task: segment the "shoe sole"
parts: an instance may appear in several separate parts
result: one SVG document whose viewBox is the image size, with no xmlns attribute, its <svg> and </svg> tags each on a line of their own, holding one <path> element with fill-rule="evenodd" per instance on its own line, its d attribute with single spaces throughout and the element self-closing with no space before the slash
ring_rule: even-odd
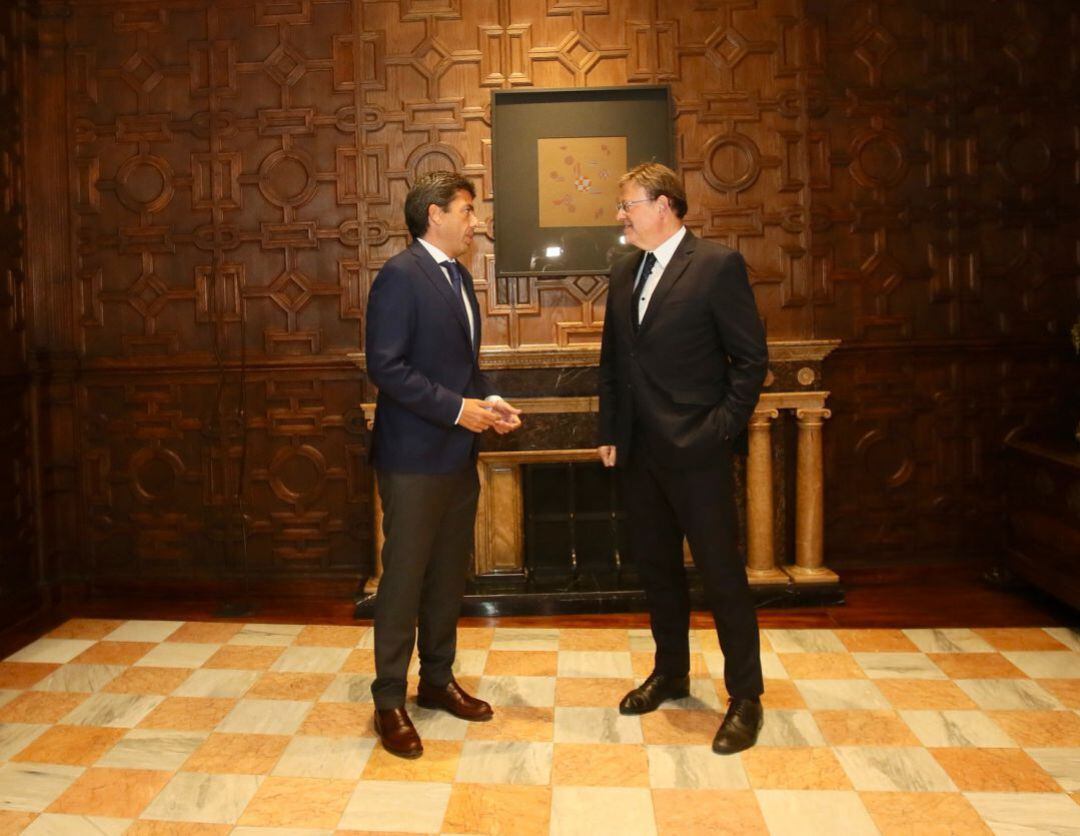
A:
<svg viewBox="0 0 1080 836">
<path fill-rule="evenodd" d="M 471 722 L 485 722 L 492 719 L 494 712 L 475 717 L 465 716 L 454 712 L 440 703 L 431 700 L 423 699 L 417 696 L 417 705 L 420 707 L 435 710 L 441 710 L 457 718 Z"/>
<path fill-rule="evenodd" d="M 628 709 L 624 709 L 621 705 L 619 709 L 620 714 L 627 716 L 637 716 L 647 714 L 657 710 L 664 702 L 687 698 L 691 695 L 688 687 L 685 691 L 678 692 L 661 700 L 654 708 L 640 710 Z"/>
</svg>

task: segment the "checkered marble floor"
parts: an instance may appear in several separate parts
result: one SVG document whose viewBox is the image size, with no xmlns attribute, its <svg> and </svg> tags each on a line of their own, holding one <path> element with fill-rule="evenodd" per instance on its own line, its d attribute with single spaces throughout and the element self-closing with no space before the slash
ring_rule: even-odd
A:
<svg viewBox="0 0 1080 836">
<path fill-rule="evenodd" d="M 73 620 L 0 662 L 0 834 L 321 834 L 362 832 L 559 834 L 738 833 L 1080 833 L 1080 634 L 1063 628 L 904 630 L 763 630 L 766 722 L 759 746 L 736 757 L 718 757 L 708 748 L 723 711 L 722 658 L 712 632 L 693 633 L 692 696 L 641 718 L 618 715 L 617 699 L 651 670 L 652 644 L 648 631 L 623 629 L 461 628 L 457 669 L 460 682 L 497 706 L 494 721 L 475 725 L 409 705 L 426 747 L 422 759 L 405 762 L 378 748 L 371 723 L 372 635 L 368 627 L 142 621 Z"/>
</svg>

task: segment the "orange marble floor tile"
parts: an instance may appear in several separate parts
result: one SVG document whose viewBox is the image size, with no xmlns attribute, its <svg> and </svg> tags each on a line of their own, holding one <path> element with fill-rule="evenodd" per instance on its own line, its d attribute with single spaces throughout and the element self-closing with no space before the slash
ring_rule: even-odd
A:
<svg viewBox="0 0 1080 836">
<path fill-rule="evenodd" d="M 168 697 L 156 707 L 137 725 L 141 728 L 166 729 L 188 731 L 209 731 L 216 727 L 235 706 L 239 700 L 228 698 Z"/>
<path fill-rule="evenodd" d="M 15 834 L 20 833 L 32 823 L 37 817 L 38 813 L 0 810 L 0 833 L 7 834 Z"/>
<path fill-rule="evenodd" d="M 492 836 L 547 836 L 550 824 L 551 788 L 544 786 L 526 786 L 475 784 L 454 784 L 442 827 L 444 832 L 455 833 L 488 834 Z"/>
<path fill-rule="evenodd" d="M 374 651 L 366 649 L 354 649 L 350 653 L 341 669 L 342 673 L 352 673 L 371 674 L 375 673 Z"/>
<path fill-rule="evenodd" d="M 457 631 L 457 649 L 486 649 L 490 647 L 494 637 L 494 628 L 474 627 L 459 627 Z"/>
<path fill-rule="evenodd" d="M 928 750 L 952 779 L 961 791 L 984 792 L 1059 792 L 1061 787 L 1025 752 L 1018 749 L 937 748 Z"/>
<path fill-rule="evenodd" d="M 340 819 L 356 786 L 354 781 L 270 776 L 263 781 L 240 817 L 238 824 L 242 826 L 253 826 L 287 828 L 334 828 Z"/>
<path fill-rule="evenodd" d="M 704 710 L 663 710 L 640 716 L 644 743 L 663 745 L 710 745 L 723 718 L 719 712 Z"/>
<path fill-rule="evenodd" d="M 1065 706 L 1072 709 L 1080 709 L 1080 679 L 1040 679 L 1035 682 L 1055 696 Z"/>
<path fill-rule="evenodd" d="M 894 711 L 868 710 L 840 710 L 836 711 L 814 711 L 813 717 L 828 743 L 833 746 L 920 746 L 919 741 L 904 721 Z"/>
<path fill-rule="evenodd" d="M 698 644 L 698 648 L 703 652 L 718 652 L 721 650 L 717 633 L 714 629 L 703 629 L 694 631 Z M 764 634 L 759 634 L 759 648 L 761 652 L 767 652 L 772 650 L 771 644 L 768 639 Z"/>
<path fill-rule="evenodd" d="M 69 620 L 47 634 L 49 638 L 100 640 L 122 625 L 125 621 L 119 620 L 93 619 L 87 618 L 76 618 Z"/>
<path fill-rule="evenodd" d="M 978 628 L 973 631 L 998 650 L 1008 651 L 1068 650 L 1066 646 L 1040 628 Z"/>
<path fill-rule="evenodd" d="M 819 679 L 837 680 L 842 679 L 866 679 L 867 675 L 851 655 L 844 653 L 780 653 L 778 657 L 792 680 Z"/>
<path fill-rule="evenodd" d="M 156 695 L 168 695 L 182 684 L 192 674 L 188 668 L 134 667 L 126 670 L 104 686 L 103 691 L 110 693 L 122 693 Z"/>
<path fill-rule="evenodd" d="M 652 673 L 655 666 L 655 654 L 651 652 L 631 652 L 631 666 L 633 674 L 639 682 Z M 710 677 L 711 673 L 702 653 L 691 653 L 689 675 L 694 678 Z"/>
<path fill-rule="evenodd" d="M 997 653 L 956 653 L 946 654 L 932 653 L 927 655 L 950 679 L 992 679 L 1027 678 L 1024 673 L 1003 656 Z"/>
<path fill-rule="evenodd" d="M 119 642 L 101 641 L 92 646 L 71 661 L 76 664 L 131 665 L 155 647 L 156 643 L 138 642 Z"/>
<path fill-rule="evenodd" d="M 649 786 L 649 769 L 647 753 L 643 745 L 635 744 L 581 744 L 555 743 L 554 748 L 551 781 L 552 785 L 600 786 L 615 787 Z"/>
<path fill-rule="evenodd" d="M 919 648 L 899 629 L 833 629 L 834 633 L 841 641 L 849 652 L 919 652 Z"/>
<path fill-rule="evenodd" d="M 761 698 L 762 704 L 765 709 L 806 709 L 806 704 L 804 698 L 793 681 L 784 679 L 764 679 L 764 692 Z M 726 700 L 726 691 L 722 680 L 716 680 L 717 688 L 722 697 Z"/>
<path fill-rule="evenodd" d="M 227 836 L 232 829 L 232 825 L 181 822 L 169 821 L 136 821 L 124 832 L 124 836 Z"/>
<path fill-rule="evenodd" d="M 218 669 L 268 670 L 285 650 L 283 647 L 251 645 L 226 645 L 218 650 L 204 663 L 203 667 Z"/>
<path fill-rule="evenodd" d="M 895 709 L 930 710 L 971 710 L 977 708 L 977 704 L 954 682 L 941 680 L 899 679 L 880 679 L 874 681 L 879 690 Z"/>
<path fill-rule="evenodd" d="M 616 707 L 627 692 L 634 688 L 636 683 L 633 679 L 605 678 L 581 678 L 561 677 L 556 680 L 555 705 L 562 707 Z"/>
<path fill-rule="evenodd" d="M 243 624 L 234 622 L 187 622 L 165 639 L 165 642 L 206 643 L 223 644 L 227 642 L 243 629 Z"/>
<path fill-rule="evenodd" d="M 555 676 L 557 672 L 557 651 L 490 651 L 485 662 L 484 675 L 491 676 Z"/>
<path fill-rule="evenodd" d="M 105 768 L 90 768 L 79 777 L 46 811 L 52 813 L 129 818 L 136 818 L 170 780 L 173 773 L 165 771 L 136 770 Z"/>
<path fill-rule="evenodd" d="M 14 700 L 0 707 L 0 723 L 54 724 L 91 696 L 86 693 L 44 692 L 27 691 L 17 696 Z"/>
<path fill-rule="evenodd" d="M 294 645 L 299 646 L 309 646 L 347 648 L 355 648 L 370 628 L 364 627 L 318 625 L 310 625 L 303 628 L 297 636 Z"/>
<path fill-rule="evenodd" d="M 80 766 L 89 766 L 96 762 L 103 754 L 114 746 L 126 733 L 126 729 L 120 729 L 84 726 L 70 726 L 58 725 L 48 729 L 10 760 L 15 761 L 47 763 Z"/>
<path fill-rule="evenodd" d="M 415 759 L 406 759 L 391 754 L 379 745 L 374 748 L 364 768 L 362 779 L 372 781 L 410 781 L 444 783 L 454 782 L 463 745 L 462 741 L 434 740 L 423 740 L 423 755 Z"/>
<path fill-rule="evenodd" d="M 559 632 L 559 649 L 574 651 L 625 651 L 629 650 L 629 635 L 627 630 L 619 629 L 575 628 L 562 628 Z"/>
<path fill-rule="evenodd" d="M 1024 748 L 1061 748 L 1080 747 L 1080 717 L 1072 711 L 993 710 L 985 712 L 996 723 L 1018 744 Z"/>
<path fill-rule="evenodd" d="M 28 689 L 42 680 L 61 666 L 59 664 L 10 662 L 0 662 L 0 689 Z"/>
<path fill-rule="evenodd" d="M 315 704 L 306 716 L 296 734 L 300 735 L 332 737 L 374 737 L 373 720 L 373 707 L 369 704 L 337 703 L 320 703 Z"/>
<path fill-rule="evenodd" d="M 554 729 L 554 709 L 545 707 L 509 706 L 499 706 L 495 708 L 494 716 L 490 721 L 469 724 L 466 735 L 468 740 L 504 740 L 544 742 L 553 740 Z"/>
<path fill-rule="evenodd" d="M 183 771 L 220 774 L 267 774 L 272 770 L 289 744 L 291 737 L 282 735 L 213 733 L 191 755 L 183 765 Z"/>
<path fill-rule="evenodd" d="M 742 762 L 752 788 L 757 789 L 821 790 L 844 790 L 851 789 L 850 781 L 831 749 L 821 748 L 802 748 L 756 747 L 741 753 Z"/>
<path fill-rule="evenodd" d="M 315 701 L 322 695 L 334 680 L 333 674 L 268 671 L 264 673 L 245 694 L 246 699 L 278 699 L 302 701 Z"/>
<path fill-rule="evenodd" d="M 978 813 L 964 796 L 958 793 L 945 793 L 861 792 L 860 797 L 883 836 L 988 836 L 992 833 Z"/>
<path fill-rule="evenodd" d="M 734 836 L 745 834 L 768 834 L 768 830 L 753 792 L 748 790 L 653 789 L 652 796 L 655 818 L 659 836 L 709 836 L 713 834 L 730 834 Z"/>
</svg>

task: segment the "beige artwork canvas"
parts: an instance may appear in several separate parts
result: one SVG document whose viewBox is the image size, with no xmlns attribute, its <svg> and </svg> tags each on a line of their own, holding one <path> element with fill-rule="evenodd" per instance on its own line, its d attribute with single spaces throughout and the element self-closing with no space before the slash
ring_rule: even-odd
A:
<svg viewBox="0 0 1080 836">
<path fill-rule="evenodd" d="M 572 138 L 538 138 L 538 174 L 539 228 L 561 227 L 610 226 L 615 224 L 615 203 L 618 198 L 618 177 L 626 170 L 627 150 L 627 137 L 576 137 Z"/>
</svg>

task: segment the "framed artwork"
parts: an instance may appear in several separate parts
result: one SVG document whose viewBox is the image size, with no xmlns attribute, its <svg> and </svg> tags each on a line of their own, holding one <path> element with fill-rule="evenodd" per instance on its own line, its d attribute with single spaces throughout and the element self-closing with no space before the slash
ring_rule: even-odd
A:
<svg viewBox="0 0 1080 836">
<path fill-rule="evenodd" d="M 657 161 L 674 168 L 674 121 L 669 86 L 630 86 L 614 88 L 498 90 L 492 93 L 494 219 L 495 223 L 495 267 L 497 276 L 528 276 L 552 273 L 578 275 L 607 273 L 612 262 L 633 248 L 626 244 L 615 216 L 619 177 L 630 168 L 645 161 Z"/>
</svg>

